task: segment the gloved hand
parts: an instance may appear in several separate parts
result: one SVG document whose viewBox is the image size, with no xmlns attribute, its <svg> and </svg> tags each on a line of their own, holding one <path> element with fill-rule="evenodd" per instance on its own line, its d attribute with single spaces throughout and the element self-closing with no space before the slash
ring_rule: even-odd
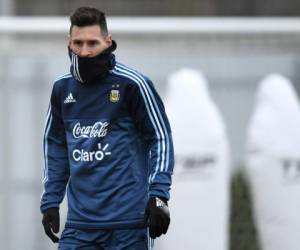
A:
<svg viewBox="0 0 300 250">
<path fill-rule="evenodd" d="M 157 237 L 161 236 L 162 234 L 166 234 L 167 231 L 170 223 L 170 214 L 167 202 L 165 199 L 157 197 L 150 197 L 147 204 L 145 211 L 145 224 L 149 226 L 149 233 L 151 238 L 154 239 Z"/>
<path fill-rule="evenodd" d="M 55 243 L 59 241 L 59 238 L 53 233 L 58 233 L 59 231 L 60 220 L 59 209 L 57 208 L 49 208 L 44 212 L 42 222 L 46 235 Z"/>
</svg>

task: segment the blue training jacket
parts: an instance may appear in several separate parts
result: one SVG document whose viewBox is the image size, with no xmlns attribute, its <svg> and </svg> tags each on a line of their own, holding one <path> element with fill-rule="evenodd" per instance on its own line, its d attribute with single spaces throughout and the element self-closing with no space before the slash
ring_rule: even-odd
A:
<svg viewBox="0 0 300 250">
<path fill-rule="evenodd" d="M 44 148 L 45 164 L 43 185 L 44 189 L 41 201 L 41 211 L 43 212 L 49 208 L 59 206 L 63 199 L 67 187 L 68 207 L 68 213 L 66 227 L 110 229 L 119 228 L 132 228 L 142 226 L 145 207 L 149 196 L 157 196 L 169 199 L 169 193 L 174 162 L 173 146 L 170 127 L 162 102 L 150 80 L 136 71 L 117 63 L 111 72 L 96 84 L 81 84 L 69 73 L 55 81 L 52 92 L 47 118 L 44 139 Z"/>
</svg>

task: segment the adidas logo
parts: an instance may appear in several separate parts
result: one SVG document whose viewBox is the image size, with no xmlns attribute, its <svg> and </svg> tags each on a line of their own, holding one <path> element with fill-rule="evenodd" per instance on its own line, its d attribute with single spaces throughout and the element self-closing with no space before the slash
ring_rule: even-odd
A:
<svg viewBox="0 0 300 250">
<path fill-rule="evenodd" d="M 155 197 L 156 201 L 156 206 L 159 207 L 163 207 L 167 205 L 162 201 L 162 200 L 157 197 Z"/>
<path fill-rule="evenodd" d="M 76 101 L 73 97 L 72 93 L 70 93 L 66 98 L 64 101 L 64 104 L 71 103 L 75 103 Z"/>
</svg>

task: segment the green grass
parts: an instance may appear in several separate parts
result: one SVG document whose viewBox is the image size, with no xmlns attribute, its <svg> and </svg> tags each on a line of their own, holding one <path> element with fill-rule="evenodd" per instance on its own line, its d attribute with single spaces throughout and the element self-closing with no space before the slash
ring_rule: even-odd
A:
<svg viewBox="0 0 300 250">
<path fill-rule="evenodd" d="M 231 208 L 230 221 L 231 219 L 230 228 L 231 233 L 230 238 L 230 250 L 260 250 L 258 243 L 256 230 L 253 219 L 252 206 L 249 188 L 245 179 L 241 173 L 237 173 L 234 177 L 232 181 L 231 188 Z"/>
</svg>

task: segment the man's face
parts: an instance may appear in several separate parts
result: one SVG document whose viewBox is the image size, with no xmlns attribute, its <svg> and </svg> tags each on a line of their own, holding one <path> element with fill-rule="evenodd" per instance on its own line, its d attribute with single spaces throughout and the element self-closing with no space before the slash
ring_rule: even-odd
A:
<svg viewBox="0 0 300 250">
<path fill-rule="evenodd" d="M 69 46 L 72 51 L 76 54 L 81 57 L 92 57 L 96 56 L 102 52 L 106 49 L 111 46 L 112 42 L 112 40 L 111 35 L 107 35 L 106 37 L 102 35 L 100 26 L 98 25 L 94 25 L 90 26 L 87 26 L 83 27 L 73 26 L 69 37 Z"/>
</svg>

